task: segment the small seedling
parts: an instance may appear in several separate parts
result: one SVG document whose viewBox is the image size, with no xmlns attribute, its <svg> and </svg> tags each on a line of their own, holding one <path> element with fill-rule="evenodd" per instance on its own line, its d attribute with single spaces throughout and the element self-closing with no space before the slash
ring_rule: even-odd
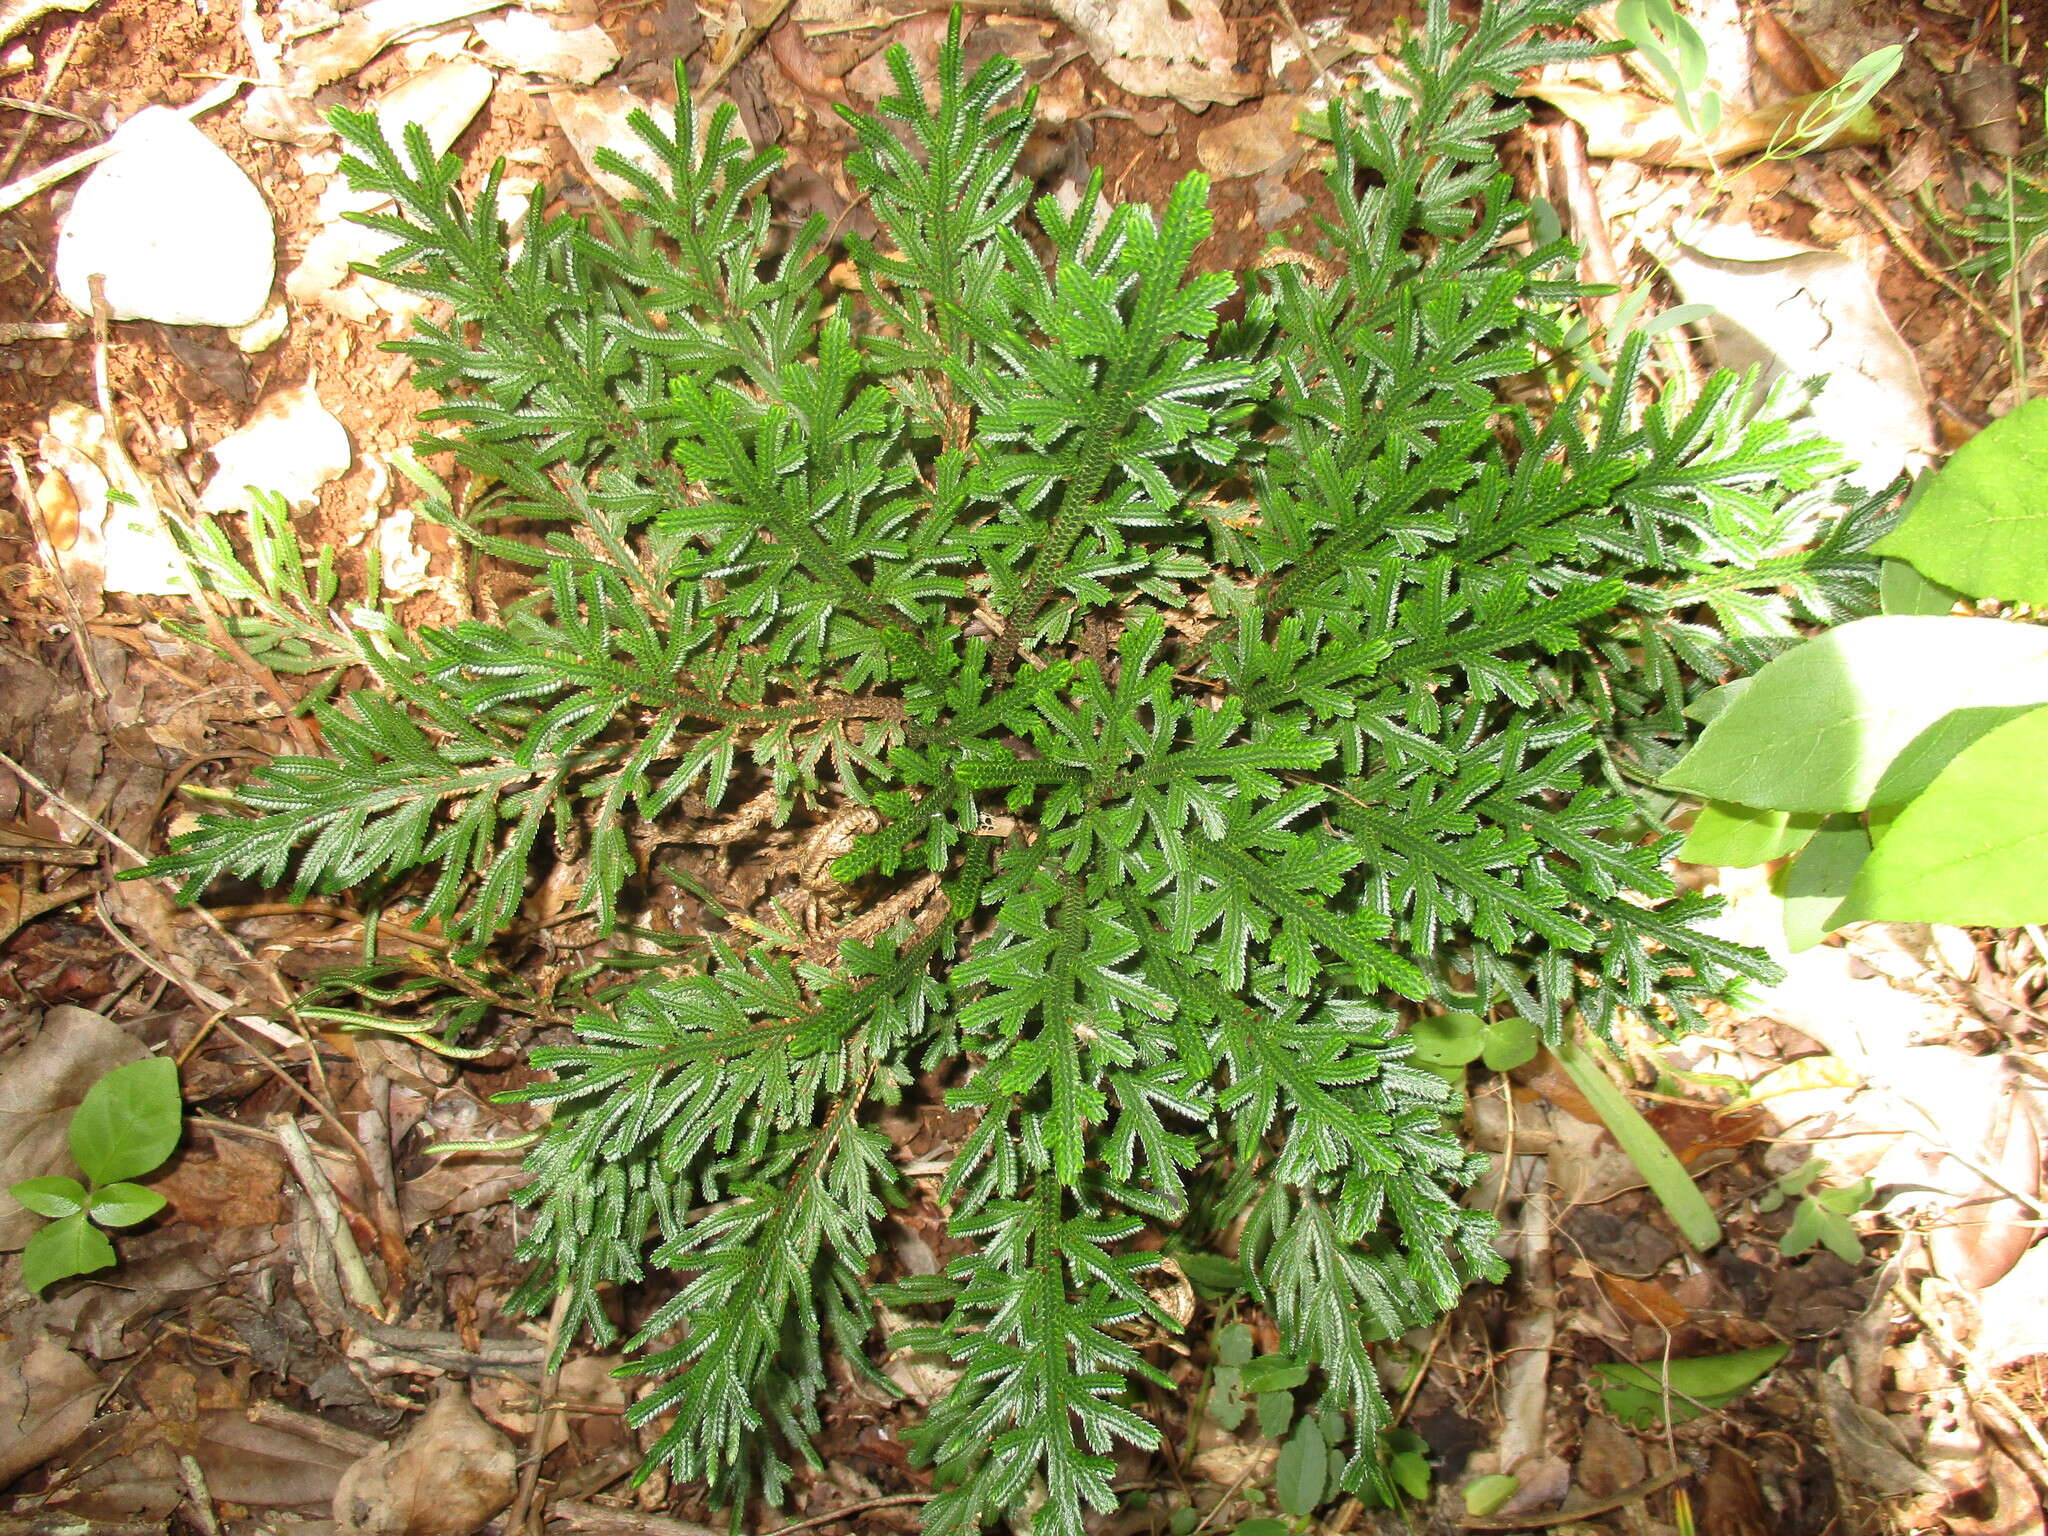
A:
<svg viewBox="0 0 2048 1536">
<path fill-rule="evenodd" d="M 1790 1227 L 1780 1239 L 1779 1248 L 1788 1258 L 1802 1255 L 1821 1245 L 1848 1264 L 1859 1264 L 1864 1256 L 1863 1245 L 1849 1218 L 1869 1206 L 1875 1185 L 1867 1176 L 1848 1186 L 1830 1188 L 1818 1187 L 1829 1166 L 1822 1159 L 1810 1159 L 1767 1191 L 1758 1201 L 1760 1211 L 1775 1211 L 1791 1200 L 1797 1201 Z"/>
<path fill-rule="evenodd" d="M 1721 125 L 1723 103 L 1719 92 L 1707 82 L 1708 57 L 1704 39 L 1691 22 L 1677 12 L 1670 0 L 1622 0 L 1615 13 L 1615 23 L 1622 33 L 1666 83 L 1682 126 L 1703 146 L 1711 140 Z"/>
<path fill-rule="evenodd" d="M 47 1176 L 16 1182 L 9 1193 L 28 1210 L 53 1219 L 28 1242 L 22 1254 L 22 1278 L 29 1291 L 39 1293 L 57 1281 L 115 1266 L 118 1257 L 110 1240 L 99 1228 L 125 1228 L 146 1221 L 166 1206 L 162 1194 L 131 1181 L 160 1167 L 174 1151 L 182 1134 L 181 1103 L 176 1067 L 169 1059 L 153 1058 L 112 1070 L 91 1086 L 67 1127 L 71 1155 L 89 1184 L 67 1176 Z"/>
<path fill-rule="evenodd" d="M 1854 62 L 1833 85 L 1806 98 L 1802 110 L 1783 122 L 1762 155 L 1765 160 L 1791 159 L 1815 149 L 1827 147 L 1841 131 L 1868 110 L 1873 99 L 1895 75 L 1903 59 L 1903 46 L 1891 45 L 1866 54 Z"/>
</svg>

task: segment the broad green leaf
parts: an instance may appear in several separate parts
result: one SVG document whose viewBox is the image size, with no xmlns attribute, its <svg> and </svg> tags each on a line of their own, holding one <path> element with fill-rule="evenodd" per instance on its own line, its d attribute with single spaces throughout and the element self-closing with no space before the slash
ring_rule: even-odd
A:
<svg viewBox="0 0 2048 1536">
<path fill-rule="evenodd" d="M 1789 1346 L 1774 1345 L 1722 1355 L 1679 1359 L 1648 1366 L 1614 1363 L 1595 1366 L 1595 1373 L 1607 1383 L 1601 1390 L 1606 1409 L 1631 1428 L 1646 1429 L 1668 1422 L 1677 1425 L 1728 1403 L 1770 1371 L 1784 1356 Z"/>
<path fill-rule="evenodd" d="M 1867 1176 L 1850 1185 L 1816 1192 L 1812 1197 L 1827 1209 L 1838 1214 L 1847 1215 L 1860 1211 L 1869 1205 L 1874 1192 L 1874 1181 Z"/>
<path fill-rule="evenodd" d="M 1462 1495 L 1467 1515 L 1477 1517 L 1491 1515 L 1500 1509 L 1520 1488 L 1519 1479 L 1511 1474 L 1495 1473 L 1479 1476 L 1464 1486 Z"/>
<path fill-rule="evenodd" d="M 1326 1482 L 1328 1450 L 1320 1433 L 1310 1421 L 1304 1420 L 1282 1445 L 1274 1473 L 1274 1487 L 1280 1506 L 1287 1514 L 1298 1517 L 1310 1515 L 1321 1502 Z"/>
<path fill-rule="evenodd" d="M 1233 1323 L 1218 1331 L 1216 1338 L 1217 1359 L 1224 1366 L 1241 1367 L 1252 1361 L 1255 1344 L 1252 1330 L 1245 1324 Z"/>
<path fill-rule="evenodd" d="M 1950 458 L 1915 502 L 1902 524 L 1872 547 L 1876 553 L 1910 561 L 1925 576 L 1974 596 L 2048 604 L 2048 398 L 2027 402 L 1974 437 Z"/>
<path fill-rule="evenodd" d="M 1441 1015 L 1418 1018 L 1410 1028 L 1415 1060 L 1420 1064 L 1433 1067 L 1462 1067 L 1482 1054 L 1486 1021 L 1476 1013 L 1448 1012 Z"/>
<path fill-rule="evenodd" d="M 68 1125 L 71 1153 L 81 1169 L 97 1184 L 108 1184 L 146 1174 L 161 1165 L 175 1151 L 182 1129 L 182 1110 L 175 1063 L 159 1056 L 117 1068 L 100 1078 L 88 1092 Z"/>
<path fill-rule="evenodd" d="M 1762 809 L 1721 801 L 1710 801 L 1701 809 L 1677 857 L 1690 863 L 1728 867 L 1747 867 L 1764 864 L 1786 856 L 1803 847 L 1821 822 L 1818 814 Z"/>
<path fill-rule="evenodd" d="M 1852 1226 L 1842 1214 L 1830 1210 L 1819 1200 L 1811 1197 L 1801 1199 L 1794 1211 L 1793 1220 L 1779 1243 L 1780 1251 L 1788 1257 L 1797 1257 L 1818 1246 L 1824 1246 L 1846 1263 L 1856 1264 L 1864 1257 L 1861 1243 Z"/>
<path fill-rule="evenodd" d="M 1431 1483 L 1431 1468 L 1425 1455 L 1414 1451 L 1402 1451 L 1391 1457 L 1388 1464 L 1388 1471 L 1395 1484 L 1412 1499 L 1420 1501 L 1428 1496 Z"/>
<path fill-rule="evenodd" d="M 1269 1439 L 1280 1439 L 1293 1421 L 1295 1405 L 1291 1392 L 1283 1390 L 1261 1392 L 1256 1398 L 1256 1407 L 1260 1434 Z"/>
<path fill-rule="evenodd" d="M 1853 622 L 1807 642 L 1768 663 L 1735 702 L 1709 724 L 1695 747 L 1664 779 L 1663 786 L 1705 799 L 1800 812 L 1848 811 L 1911 799 L 1961 750 L 2019 710 L 2048 702 L 2048 630 L 1989 619 L 1926 617 L 1874 617 Z"/>
<path fill-rule="evenodd" d="M 49 1218 L 66 1218 L 83 1209 L 87 1198 L 87 1191 L 78 1181 L 64 1176 L 47 1176 L 21 1181 L 11 1186 L 10 1193 L 14 1199 L 31 1211 Z"/>
<path fill-rule="evenodd" d="M 1860 871 L 1871 856 L 1871 842 L 1859 819 L 1852 815 L 1828 816 L 1800 856 L 1780 874 L 1778 884 L 1784 904 L 1784 926 L 1788 947 L 1796 953 L 1813 947 L 1850 918 L 1845 905 Z"/>
<path fill-rule="evenodd" d="M 1930 579 L 1905 560 L 1889 558 L 1880 561 L 1880 607 L 1883 614 L 1898 616 L 1942 616 L 1951 614 L 1958 603 L 1964 600 L 1964 594 Z"/>
<path fill-rule="evenodd" d="M 1534 1026 L 1517 1015 L 1491 1024 L 1486 1028 L 1482 1058 L 1484 1064 L 1490 1071 L 1503 1072 L 1511 1071 L 1533 1060 L 1541 1044 L 1540 1036 Z"/>
<path fill-rule="evenodd" d="M 1232 1536 L 1292 1536 L 1292 1527 L 1288 1522 L 1268 1517 L 1262 1517 L 1241 1522 L 1233 1529 Z"/>
<path fill-rule="evenodd" d="M 116 1227 L 131 1226 L 148 1219 L 163 1209 L 167 1203 L 164 1196 L 144 1186 L 128 1182 L 118 1182 L 95 1190 L 90 1210 L 92 1220 L 103 1226 Z"/>
<path fill-rule="evenodd" d="M 2037 709 L 2001 726 L 1962 751 L 1923 793 L 1903 808 L 1858 874 L 1843 908 L 1843 920 L 1927 921 L 1969 926 L 2008 926 L 2048 920 L 2048 767 L 2048 709 Z"/>
<path fill-rule="evenodd" d="M 1244 1390 L 1255 1395 L 1291 1390 L 1305 1384 L 1309 1373 L 1308 1368 L 1282 1355 L 1265 1355 L 1248 1362 L 1243 1369 Z"/>
<path fill-rule="evenodd" d="M 1721 715 L 1745 692 L 1753 681 L 1753 677 L 1743 677 L 1708 690 L 1692 701 L 1683 712 L 1686 717 L 1704 725 Z"/>
<path fill-rule="evenodd" d="M 22 1283 L 32 1293 L 38 1294 L 56 1281 L 114 1266 L 118 1259 L 109 1239 L 89 1223 L 82 1210 L 52 1223 L 33 1235 L 22 1251 L 21 1267 Z"/>
<path fill-rule="evenodd" d="M 1241 1372 L 1235 1365 L 1220 1365 L 1212 1371 L 1207 1416 L 1222 1429 L 1233 1432 L 1241 1426 L 1250 1410 L 1250 1404 L 1241 1391 Z"/>
<path fill-rule="evenodd" d="M 1174 1257 L 1189 1280 L 1198 1290 L 1212 1297 L 1221 1297 L 1244 1289 L 1246 1284 L 1243 1267 L 1239 1261 L 1206 1251 L 1173 1250 Z"/>
</svg>

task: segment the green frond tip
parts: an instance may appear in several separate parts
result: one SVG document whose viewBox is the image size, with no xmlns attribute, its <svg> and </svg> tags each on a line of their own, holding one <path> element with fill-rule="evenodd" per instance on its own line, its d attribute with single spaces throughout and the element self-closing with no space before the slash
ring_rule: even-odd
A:
<svg viewBox="0 0 2048 1536">
<path fill-rule="evenodd" d="M 237 643 L 275 670 L 333 677 L 311 707 L 323 754 L 278 757 L 225 787 L 144 871 L 195 901 L 235 883 L 353 896 L 378 947 L 320 989 L 309 1014 L 406 1033 L 459 1061 L 547 1028 L 511 1101 L 538 1122 L 519 1199 L 524 1311 L 565 1304 L 561 1344 L 620 1341 L 652 1459 L 737 1512 L 813 1463 L 824 1394 L 909 1352 L 945 1381 L 911 1438 L 933 1481 L 926 1530 L 967 1533 L 1005 1517 L 1068 1536 L 1116 1508 L 1116 1467 L 1156 1450 L 1164 1352 L 1202 1349 L 1168 1266 L 1225 1277 L 1271 1324 L 1334 1470 L 1314 1494 L 1372 1489 L 1386 1405 L 1373 1352 L 1501 1274 L 1490 1223 L 1461 1202 L 1484 1163 L 1458 1140 L 1456 1076 L 1417 1061 L 1415 1022 L 1451 1010 L 1557 1043 L 1569 1028 L 1684 1027 L 1768 962 L 1712 932 L 1713 901 L 1675 888 L 1658 784 L 1687 744 L 1695 704 L 1820 624 L 1870 608 L 1886 500 L 1834 500 L 1839 455 L 1798 426 L 1798 397 L 1718 374 L 1682 398 L 1658 392 L 1641 335 L 1604 357 L 1576 329 L 1575 254 L 1518 201 L 1497 154 L 1527 70 L 1587 53 L 1564 0 L 1490 2 L 1464 27 L 1434 0 L 1397 59 L 1405 89 L 1334 102 L 1316 126 L 1327 192 L 1282 259 L 1237 275 L 1199 173 L 1152 206 L 1112 201 L 1109 177 L 1039 197 L 1023 172 L 1036 106 L 1015 62 L 979 53 L 956 11 L 927 78 L 900 47 L 845 169 L 873 231 L 844 241 L 826 219 L 778 220 L 769 195 L 780 151 L 746 143 L 729 103 L 635 112 L 633 153 L 602 152 L 603 215 L 551 218 L 545 190 L 511 213 L 420 133 L 337 112 L 352 184 L 378 195 L 376 276 L 428 302 L 397 350 L 439 399 L 419 512 L 528 589 L 453 622 L 411 627 L 301 546 L 283 503 L 176 529 Z M 940 1273 L 903 1275 L 882 1223 L 908 1205 L 946 1212 Z M 392 923 L 439 924 L 431 954 Z"/>
</svg>

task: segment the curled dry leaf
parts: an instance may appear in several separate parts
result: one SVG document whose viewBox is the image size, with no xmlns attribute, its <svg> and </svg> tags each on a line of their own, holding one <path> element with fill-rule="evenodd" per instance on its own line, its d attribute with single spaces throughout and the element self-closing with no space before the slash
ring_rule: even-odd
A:
<svg viewBox="0 0 2048 1536">
<path fill-rule="evenodd" d="M 661 169 L 647 145 L 628 125 L 628 117 L 636 110 L 646 110 L 658 123 L 662 115 L 653 105 L 619 86 L 603 86 L 584 91 L 555 93 L 550 99 L 556 120 L 590 181 L 616 200 L 637 196 L 630 183 L 596 165 L 596 151 L 608 148 L 653 175 Z M 699 104 L 700 114 L 711 109 L 714 103 L 708 100 Z"/>
<path fill-rule="evenodd" d="M 309 95 L 316 88 L 347 78 L 404 34 L 496 9 L 504 0 L 373 0 L 349 12 L 341 25 L 295 47 L 286 62 L 288 89 L 295 95 Z"/>
<path fill-rule="evenodd" d="M 1218 180 L 1259 175 L 1296 157 L 1308 143 L 1297 130 L 1297 118 L 1304 101 L 1296 95 L 1269 95 L 1252 111 L 1225 123 L 1219 123 L 1203 129 L 1196 140 L 1196 156 L 1203 169 Z"/>
<path fill-rule="evenodd" d="M 333 1504 L 337 1536 L 468 1536 L 509 1504 L 514 1494 L 517 1458 L 510 1441 L 476 1411 L 461 1385 L 444 1384 L 431 1406 L 403 1438 L 364 1457 L 343 1473 Z"/>
<path fill-rule="evenodd" d="M 1709 141 L 1702 142 L 1687 131 L 1674 107 L 1643 95 L 1574 85 L 1538 83 L 1524 92 L 1556 106 L 1584 130 L 1589 155 L 1656 165 L 1703 169 L 1727 164 L 1764 150 L 1814 103 L 1811 94 L 1730 115 Z M 1843 122 L 1816 150 L 1879 142 L 1882 136 L 1874 117 L 1862 112 Z"/>
<path fill-rule="evenodd" d="M 621 54 L 601 26 L 590 24 L 569 30 L 558 28 L 545 18 L 526 11 L 515 10 L 477 20 L 474 30 L 484 45 L 488 62 L 526 74 L 542 75 L 580 85 L 592 84 L 618 64 Z"/>
<path fill-rule="evenodd" d="M 1212 104 L 1230 105 L 1249 99 L 1261 89 L 1257 77 L 1235 67 L 1239 41 L 1234 26 L 1222 16 L 1217 0 L 1050 0 L 1051 11 L 1070 26 L 1112 83 L 1132 94 L 1173 98 L 1197 113 Z M 1187 16 L 1176 15 L 1176 3 Z"/>
<path fill-rule="evenodd" d="M 1810 405 L 1811 426 L 1843 447 L 1856 484 L 1875 491 L 1906 470 L 1924 465 L 1933 440 L 1928 400 L 1913 353 L 1891 323 L 1864 263 L 1848 252 L 1812 248 L 1756 232 L 1744 224 L 1720 224 L 1685 229 L 1666 258 L 1668 271 L 1687 302 L 1713 305 L 1710 327 L 1724 367 L 1761 366 L 1766 384 L 1788 375 L 1799 380 L 1826 379 Z"/>
<path fill-rule="evenodd" d="M 390 237 L 347 221 L 348 214 L 382 211 L 389 206 L 389 198 L 354 190 L 343 177 L 332 180 L 316 208 L 321 225 L 308 243 L 304 256 L 285 281 L 288 295 L 301 304 L 319 303 L 358 324 L 369 320 L 380 307 L 395 313 L 419 307 L 413 298 L 376 279 L 350 276 L 351 263 L 375 261 L 396 243 Z M 420 125 L 436 155 L 445 153 L 489 98 L 496 78 L 490 69 L 472 59 L 458 59 L 407 76 L 377 99 L 374 108 L 392 141 L 399 142 L 408 124 Z"/>
<path fill-rule="evenodd" d="M 90 1367 L 47 1335 L 19 1333 L 0 1343 L 0 1481 L 2 1487 L 52 1457 L 62 1454 L 91 1424 L 99 1405 L 98 1381 Z"/>
<path fill-rule="evenodd" d="M 37 448 L 45 471 L 62 477 L 76 509 L 71 546 L 58 552 L 60 570 L 85 616 L 95 617 L 103 610 L 103 593 L 167 594 L 186 591 L 185 568 L 158 511 L 155 492 L 109 440 L 103 417 L 82 405 L 66 402 L 53 407 Z M 129 499 L 125 504 L 113 498 L 117 490 Z"/>
</svg>

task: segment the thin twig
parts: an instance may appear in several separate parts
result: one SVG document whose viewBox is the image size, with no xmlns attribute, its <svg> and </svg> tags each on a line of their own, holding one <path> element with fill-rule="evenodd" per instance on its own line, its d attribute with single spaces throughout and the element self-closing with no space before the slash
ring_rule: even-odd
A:
<svg viewBox="0 0 2048 1536">
<path fill-rule="evenodd" d="M 561 1500 L 551 1507 L 552 1515 L 579 1529 L 627 1533 L 627 1536 L 727 1536 L 725 1530 L 666 1516 L 601 1505 L 585 1500 Z"/>
<path fill-rule="evenodd" d="M 110 140 L 59 160 L 16 181 L 0 187 L 0 212 L 10 209 L 106 158 L 112 152 Z M 248 81 L 241 76 L 227 78 L 192 102 L 172 110 L 189 120 L 230 101 Z"/>
<path fill-rule="evenodd" d="M 37 543 L 39 553 L 48 567 L 63 599 L 70 622 L 72 643 L 95 705 L 103 703 L 108 694 L 91 652 L 91 635 L 76 596 L 63 569 L 63 562 L 34 493 L 25 460 L 11 441 L 5 449 L 18 503 Z"/>
<path fill-rule="evenodd" d="M 860 1513 L 880 1508 L 919 1505 L 930 1501 L 937 1496 L 930 1492 L 878 1497 L 841 1506 L 827 1512 L 766 1532 L 763 1536 L 789 1536 L 793 1533 L 818 1527 Z"/>
<path fill-rule="evenodd" d="M 206 1536 L 222 1536 L 222 1528 L 203 1469 L 195 1457 L 189 1454 L 181 1454 L 178 1459 L 181 1477 L 190 1503 L 192 1516 Z"/>
<path fill-rule="evenodd" d="M 559 1393 L 558 1347 L 561 1333 L 574 1293 L 566 1286 L 557 1295 L 548 1318 L 546 1336 L 546 1360 L 539 1388 L 541 1403 L 513 1505 L 502 1524 L 507 1536 L 521 1536 L 528 1532 L 538 1534 L 545 1522 L 546 1498 L 539 1486 L 542 1463 L 547 1456 L 549 1438 L 559 1419 L 560 1411 L 556 1400 Z"/>
<path fill-rule="evenodd" d="M 302 1129 L 290 1115 L 278 1115 L 271 1118 L 270 1127 L 275 1131 L 335 1257 L 341 1280 L 352 1303 L 373 1316 L 383 1317 L 383 1303 L 330 1182 L 319 1167 Z"/>
<path fill-rule="evenodd" d="M 2002 1416 L 2009 1417 L 2028 1443 L 2039 1460 L 2048 1464 L 2048 1442 L 2035 1420 L 2024 1411 L 1990 1372 L 1983 1367 L 1973 1352 L 1959 1341 L 1943 1319 L 1923 1307 L 1902 1282 L 1893 1285 L 1894 1294 L 1922 1325 L 1954 1366 L 1966 1390 L 1997 1405 Z"/>
<path fill-rule="evenodd" d="M 2010 332 L 2005 321 L 1968 290 L 1945 273 L 1920 249 L 1869 188 L 1854 176 L 1844 176 L 1842 180 L 1846 188 L 1863 209 L 1878 222 L 1895 247 L 1920 274 L 1958 297 L 2012 347 L 2019 346 L 2018 338 Z"/>
<path fill-rule="evenodd" d="M 1302 51 L 1305 60 L 1316 72 L 1316 83 L 1328 90 L 1332 96 L 1341 95 L 1341 83 L 1333 79 L 1327 66 L 1322 63 L 1309 36 L 1298 19 L 1289 0 L 1275 0 L 1276 8 L 1296 44 Z"/>
<path fill-rule="evenodd" d="M 778 23 L 789 7 L 791 0 L 776 0 L 769 12 L 758 25 L 746 25 L 708 76 L 694 87 L 695 94 L 700 100 L 719 87 L 759 41 Z"/>
</svg>

